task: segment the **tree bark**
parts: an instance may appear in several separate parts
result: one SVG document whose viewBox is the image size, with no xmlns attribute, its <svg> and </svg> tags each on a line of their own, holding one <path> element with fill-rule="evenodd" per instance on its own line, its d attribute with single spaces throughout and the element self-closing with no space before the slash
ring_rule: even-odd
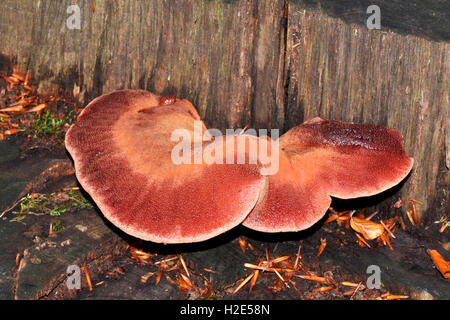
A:
<svg viewBox="0 0 450 320">
<path fill-rule="evenodd" d="M 1 60 L 10 61 L 24 70 L 31 70 L 34 80 L 39 83 L 39 90 L 73 90 L 82 104 L 101 94 L 121 88 L 142 88 L 161 94 L 169 94 L 188 99 L 194 103 L 207 126 L 222 129 L 248 126 L 255 128 L 279 128 L 282 132 L 312 117 L 371 123 L 396 129 L 404 135 L 407 152 L 415 159 L 414 171 L 400 191 L 405 210 L 410 197 L 423 203 L 416 206 L 420 215 L 427 211 L 434 218 L 431 203 L 439 203 L 443 195 L 437 184 L 440 180 L 448 185 L 449 147 L 448 83 L 449 65 L 449 7 L 447 1 L 380 1 L 382 30 L 369 30 L 366 25 L 368 1 L 294 0 L 290 1 L 274 0 L 207 1 L 203 0 L 99 1 L 3 0 L 0 6 Z M 69 30 L 66 23 L 70 15 L 66 10 L 73 3 L 81 9 L 81 29 Z"/>
</svg>

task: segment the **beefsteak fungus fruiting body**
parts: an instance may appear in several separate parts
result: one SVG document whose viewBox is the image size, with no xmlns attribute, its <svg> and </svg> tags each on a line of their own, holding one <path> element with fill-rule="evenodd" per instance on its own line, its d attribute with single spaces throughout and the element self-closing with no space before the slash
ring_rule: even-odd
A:
<svg viewBox="0 0 450 320">
<path fill-rule="evenodd" d="M 77 121 L 67 132 L 65 144 L 74 161 L 77 177 L 81 185 L 91 196 L 107 219 L 124 231 L 141 239 L 165 243 L 182 243 L 202 241 L 222 233 L 242 223 L 248 228 L 268 232 L 298 231 L 309 227 L 322 218 L 329 206 L 332 197 L 352 198 L 376 194 L 398 184 L 411 171 L 413 160 L 405 154 L 401 135 L 397 131 L 371 125 L 328 121 L 316 118 L 293 128 L 275 141 L 268 137 L 256 137 L 244 134 L 225 136 L 223 140 L 212 136 L 206 129 L 197 112 L 190 102 L 172 97 L 162 97 L 143 90 L 121 90 L 95 98 L 80 114 Z M 274 175 L 261 175 L 264 163 L 255 152 L 264 145 L 279 145 L 278 170 Z M 174 148 L 179 145 L 173 134 L 181 129 L 188 137 L 191 161 L 173 161 Z M 201 150 L 213 150 L 213 162 L 195 161 L 199 145 Z M 256 150 L 248 146 L 255 142 Z M 237 159 L 247 159 L 243 163 Z"/>
</svg>

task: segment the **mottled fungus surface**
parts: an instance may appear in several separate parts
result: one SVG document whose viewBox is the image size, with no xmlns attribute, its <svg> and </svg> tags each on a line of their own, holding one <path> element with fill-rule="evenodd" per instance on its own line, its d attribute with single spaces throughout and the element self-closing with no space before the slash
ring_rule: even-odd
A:
<svg viewBox="0 0 450 320">
<path fill-rule="evenodd" d="M 323 217 L 329 207 L 332 196 L 345 199 L 372 195 L 390 188 L 403 180 L 412 168 L 413 160 L 405 154 L 401 135 L 397 131 L 372 125 L 346 123 L 315 118 L 290 130 L 279 139 L 278 171 L 272 175 L 261 175 L 266 164 L 250 145 L 254 141 L 259 148 L 263 143 L 278 145 L 268 137 L 260 138 L 244 134 L 227 136 L 222 139 L 212 136 L 206 129 L 197 112 L 190 102 L 172 97 L 163 97 L 141 90 L 121 90 L 96 98 L 82 112 L 66 136 L 66 147 L 74 160 L 77 178 L 82 186 L 92 197 L 107 219 L 124 231 L 141 239 L 165 243 L 182 243 L 202 241 L 222 233 L 242 223 L 249 228 L 266 232 L 298 231 L 308 228 Z M 173 153 L 179 144 L 172 134 L 181 128 L 189 137 L 189 146 L 193 151 L 188 162 L 174 162 Z M 209 151 L 215 162 L 195 161 L 197 147 Z M 246 160 L 242 163 L 237 160 L 241 155 Z M 245 148 L 238 147 L 240 142 L 245 142 Z"/>
</svg>

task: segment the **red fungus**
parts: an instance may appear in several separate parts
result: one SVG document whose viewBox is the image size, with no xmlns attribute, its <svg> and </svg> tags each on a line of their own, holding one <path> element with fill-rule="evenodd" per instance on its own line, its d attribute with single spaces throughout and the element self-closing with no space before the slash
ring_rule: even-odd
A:
<svg viewBox="0 0 450 320">
<path fill-rule="evenodd" d="M 171 158 L 171 152 L 177 142 L 171 140 L 171 135 L 174 130 L 182 128 L 187 130 L 193 135 L 194 120 L 201 120 L 195 109 L 187 100 L 175 101 L 170 105 L 158 96 L 142 90 L 124 90 L 114 92 L 95 99 L 83 110 L 78 122 L 69 129 L 66 136 L 66 147 L 74 159 L 77 177 L 81 185 L 92 197 L 107 219 L 126 232 L 141 239 L 165 243 L 178 243 L 202 241 L 222 233 L 241 223 L 253 208 L 265 183 L 265 178 L 260 175 L 257 165 L 184 164 L 176 165 Z M 206 130 L 202 123 L 202 133 Z"/>
<path fill-rule="evenodd" d="M 190 102 L 172 97 L 161 97 L 142 90 L 122 90 L 96 98 L 81 113 L 76 124 L 66 134 L 66 146 L 74 160 L 77 178 L 86 191 L 90 194 L 107 219 L 126 232 L 141 239 L 167 243 L 197 242 L 211 238 L 242 223 L 248 228 L 268 232 L 298 231 L 308 228 L 322 218 L 331 203 L 331 196 L 345 199 L 372 195 L 390 188 L 400 182 L 411 170 L 414 161 L 405 154 L 401 135 L 397 131 L 372 125 L 346 123 L 315 118 L 291 129 L 279 139 L 279 169 L 274 175 L 261 176 L 264 160 L 249 146 L 252 141 L 260 148 L 265 143 L 277 146 L 271 138 L 242 135 L 226 136 L 223 140 L 212 136 L 206 129 L 197 112 Z M 189 147 L 195 147 L 190 163 L 174 163 L 173 154 L 177 142 L 172 133 L 183 128 L 191 140 Z M 200 162 L 195 161 L 199 144 L 202 150 L 209 150 L 211 156 L 222 159 L 223 164 L 204 162 L 204 153 Z M 200 124 L 200 137 L 193 129 Z M 245 142 L 245 148 L 238 147 L 240 142 Z M 237 161 L 242 154 L 245 162 Z"/>
<path fill-rule="evenodd" d="M 268 191 L 243 223 L 248 228 L 266 232 L 279 232 L 298 231 L 308 228 L 323 217 L 331 202 L 331 196 L 344 199 L 371 196 L 393 187 L 406 177 L 413 165 L 413 159 L 408 157 L 403 148 L 402 137 L 397 131 L 368 124 L 357 124 L 323 120 L 319 118 L 315 118 L 293 128 L 280 137 L 280 164 L 278 173 L 269 177 Z"/>
</svg>

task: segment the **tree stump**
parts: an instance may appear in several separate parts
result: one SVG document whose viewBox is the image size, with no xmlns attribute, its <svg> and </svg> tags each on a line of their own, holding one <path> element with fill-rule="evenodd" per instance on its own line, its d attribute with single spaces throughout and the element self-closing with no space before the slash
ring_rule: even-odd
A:
<svg viewBox="0 0 450 320">
<path fill-rule="evenodd" d="M 31 70 L 34 80 L 39 82 L 39 90 L 64 90 L 72 92 L 83 105 L 102 93 L 124 88 L 140 88 L 161 94 L 169 94 L 191 100 L 208 126 L 222 129 L 248 126 L 252 128 L 279 128 L 282 132 L 312 117 L 371 123 L 396 129 L 404 135 L 407 152 L 416 160 L 414 170 L 399 194 L 406 210 L 410 198 L 420 201 L 417 210 L 420 216 L 432 220 L 438 219 L 432 206 L 449 196 L 441 190 L 448 184 L 450 115 L 448 94 L 450 6 L 446 0 L 378 1 L 381 12 L 381 30 L 366 27 L 368 1 L 294 0 L 290 1 L 274 0 L 207 1 L 203 0 L 97 1 L 25 1 L 4 0 L 0 5 L 1 63 L 13 63 L 23 70 Z M 68 19 L 73 19 L 78 11 L 80 19 L 80 28 L 69 28 Z"/>
</svg>

